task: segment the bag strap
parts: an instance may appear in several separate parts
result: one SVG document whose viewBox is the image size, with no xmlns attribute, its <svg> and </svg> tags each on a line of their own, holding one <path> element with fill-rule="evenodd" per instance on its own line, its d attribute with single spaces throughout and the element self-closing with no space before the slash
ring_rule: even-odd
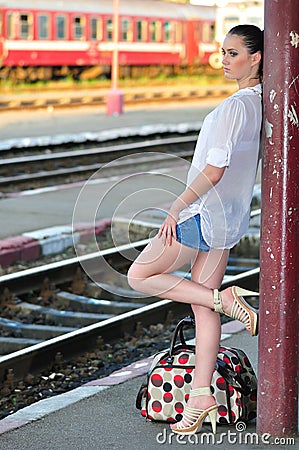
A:
<svg viewBox="0 0 299 450">
<path fill-rule="evenodd" d="M 148 384 L 147 382 L 143 382 L 138 392 L 136 399 L 135 405 L 137 409 L 141 410 L 142 408 L 142 400 L 146 395 L 147 388 Z"/>
<path fill-rule="evenodd" d="M 224 361 L 218 358 L 217 359 L 216 364 L 216 368 L 218 372 L 224 379 L 224 380 L 237 390 L 239 392 L 245 395 L 249 395 L 252 391 L 251 387 L 244 381 L 242 377 L 238 374 Z"/>
<path fill-rule="evenodd" d="M 183 333 L 183 329 L 189 327 L 194 327 L 195 325 L 195 320 L 190 316 L 188 316 L 179 321 L 173 333 L 172 339 L 171 340 L 169 352 L 169 356 L 172 357 L 174 353 L 176 342 L 178 338 L 179 337 L 181 345 L 183 346 L 187 346 L 186 341 Z"/>
</svg>

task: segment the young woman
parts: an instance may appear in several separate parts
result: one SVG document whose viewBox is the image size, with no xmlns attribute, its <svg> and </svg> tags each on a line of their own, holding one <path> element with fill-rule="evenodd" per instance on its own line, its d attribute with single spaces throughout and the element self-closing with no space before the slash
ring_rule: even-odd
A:
<svg viewBox="0 0 299 450">
<path fill-rule="evenodd" d="M 262 117 L 262 77 L 263 33 L 258 27 L 251 25 L 239 25 L 230 30 L 223 43 L 222 52 L 225 78 L 237 81 L 239 89 L 206 117 L 199 136 L 184 192 L 175 200 L 157 235 L 138 257 L 129 270 L 128 281 L 133 289 L 152 295 L 191 304 L 196 323 L 196 366 L 190 395 L 181 421 L 171 426 L 172 431 L 181 434 L 193 434 L 200 430 L 203 421 L 208 414 L 215 434 L 217 405 L 210 391 L 211 381 L 219 348 L 221 329 L 219 313 L 223 313 L 244 323 L 251 335 L 257 335 L 258 314 L 243 298 L 248 295 L 259 295 L 237 287 L 228 288 L 219 292 L 226 268 L 229 251 L 240 239 L 247 229 L 250 215 L 250 206 L 257 168 Z M 192 262 L 191 281 L 178 277 L 171 273 L 190 261 Z"/>
</svg>

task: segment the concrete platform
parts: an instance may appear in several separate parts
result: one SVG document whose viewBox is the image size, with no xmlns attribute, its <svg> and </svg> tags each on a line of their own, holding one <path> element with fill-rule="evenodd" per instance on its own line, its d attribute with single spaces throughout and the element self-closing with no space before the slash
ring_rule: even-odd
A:
<svg viewBox="0 0 299 450">
<path fill-rule="evenodd" d="M 190 102 L 180 101 L 174 102 L 167 104 L 150 103 L 146 105 L 126 106 L 122 115 L 107 116 L 105 108 L 99 106 L 76 108 L 56 109 L 51 108 L 32 111 L 26 111 L 0 112 L 0 150 L 3 146 L 3 142 L 17 139 L 21 139 L 24 146 L 32 138 L 52 137 L 57 139 L 61 136 L 78 136 L 81 134 L 108 132 L 112 130 L 133 128 L 138 127 L 145 127 L 153 125 L 187 123 L 200 121 L 216 106 L 220 103 L 220 99 L 206 99 Z"/>
<path fill-rule="evenodd" d="M 155 450 L 159 448 L 180 449 L 183 444 L 186 449 L 198 445 L 204 450 L 213 447 L 226 450 L 230 448 L 267 449 L 271 445 L 279 449 L 299 449 L 299 439 L 286 441 L 286 437 L 280 440 L 266 434 L 262 436 L 257 436 L 255 422 L 243 426 L 244 430 L 240 432 L 241 426 L 236 429 L 236 425 L 224 426 L 218 426 L 216 435 L 214 438 L 209 425 L 205 425 L 202 432 L 192 437 L 177 437 L 170 433 L 169 425 L 162 423 L 153 423 L 145 420 L 135 406 L 135 398 L 146 371 L 149 366 L 150 361 L 144 360 L 113 374 L 109 377 L 95 381 L 62 395 L 45 400 L 23 409 L 0 422 L 0 444 L 1 450 L 34 450 L 38 449 L 49 450 L 104 450 L 108 449 L 131 450 Z M 257 371 L 257 348 L 258 338 L 253 338 L 245 331 L 240 331 L 240 327 L 233 329 L 236 323 L 232 321 L 231 325 L 226 324 L 222 340 L 223 345 L 241 348 L 246 352 L 253 366 Z"/>
</svg>

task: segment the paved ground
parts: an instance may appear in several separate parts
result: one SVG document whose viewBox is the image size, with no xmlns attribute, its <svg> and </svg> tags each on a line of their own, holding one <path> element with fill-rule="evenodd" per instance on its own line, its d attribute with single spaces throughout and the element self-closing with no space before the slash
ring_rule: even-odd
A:
<svg viewBox="0 0 299 450">
<path fill-rule="evenodd" d="M 153 423 L 145 420 L 135 406 L 135 398 L 144 376 L 133 376 L 141 372 L 135 367 L 131 373 L 130 367 L 125 369 L 119 377 L 111 376 L 97 382 L 93 382 L 92 386 L 83 386 L 71 392 L 38 403 L 22 410 L 8 418 L 0 421 L 0 450 L 70 450 L 74 449 L 83 450 L 106 450 L 110 449 L 125 450 L 155 450 L 159 448 L 180 449 L 182 445 L 189 449 L 196 447 L 201 449 L 216 448 L 226 450 L 230 448 L 243 449 L 265 449 L 273 447 L 279 449 L 299 449 L 299 443 L 297 439 L 292 441 L 280 440 L 267 434 L 257 435 L 255 423 L 247 424 L 246 429 L 240 431 L 234 426 L 218 426 L 216 436 L 213 438 L 209 425 L 204 426 L 203 432 L 191 437 L 178 438 L 170 433 L 168 425 L 163 423 Z M 235 334 L 225 335 L 222 343 L 227 346 L 234 346 L 243 349 L 247 354 L 256 371 L 257 369 L 257 345 L 258 339 L 250 337 L 246 331 L 240 331 Z M 11 429 L 26 422 L 27 424 L 19 428 Z"/>
<path fill-rule="evenodd" d="M 141 126 L 153 124 L 190 122 L 202 120 L 208 112 L 218 104 L 220 100 L 214 99 L 205 99 L 205 100 L 186 102 L 182 101 L 169 104 L 162 104 L 152 103 L 135 106 L 124 106 L 124 113 L 118 116 L 107 116 L 106 112 L 104 107 L 98 106 L 77 108 L 55 109 L 52 108 L 20 112 L 16 111 L 0 113 L 0 140 L 39 136 L 45 136 L 70 133 L 75 134 L 83 132 L 96 132 L 118 128 Z"/>
</svg>

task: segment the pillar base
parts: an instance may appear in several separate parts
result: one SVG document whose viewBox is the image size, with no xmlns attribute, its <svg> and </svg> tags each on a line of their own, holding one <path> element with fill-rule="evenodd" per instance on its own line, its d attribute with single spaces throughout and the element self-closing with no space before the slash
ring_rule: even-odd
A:
<svg viewBox="0 0 299 450">
<path fill-rule="evenodd" d="M 118 115 L 123 113 L 123 94 L 120 90 L 116 89 L 112 89 L 108 92 L 107 97 L 106 105 L 107 109 L 106 108 L 107 115 Z"/>
</svg>

